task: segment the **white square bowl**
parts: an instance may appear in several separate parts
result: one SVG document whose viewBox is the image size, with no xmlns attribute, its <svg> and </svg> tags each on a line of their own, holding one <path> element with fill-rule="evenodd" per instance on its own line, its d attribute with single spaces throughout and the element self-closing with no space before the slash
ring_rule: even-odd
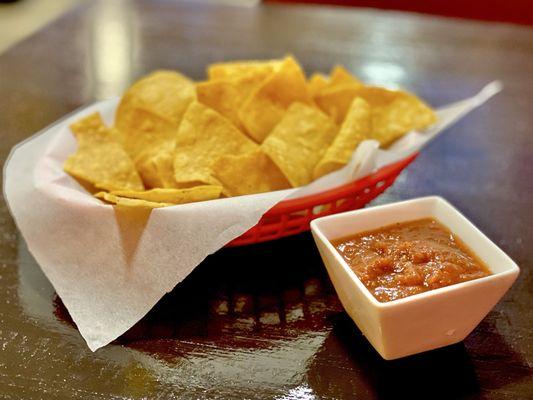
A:
<svg viewBox="0 0 533 400">
<path fill-rule="evenodd" d="M 517 278 L 520 269 L 508 256 L 449 203 L 440 197 L 426 197 L 318 218 L 311 222 L 312 233 L 331 280 L 346 311 L 373 346 L 384 359 L 390 360 L 456 343 L 464 339 L 479 323 L 501 298 Z M 488 267 L 493 275 L 452 285 L 388 302 L 379 302 L 363 284 L 331 243 L 332 240 L 393 224 L 423 218 L 435 218 L 457 235 Z"/>
</svg>

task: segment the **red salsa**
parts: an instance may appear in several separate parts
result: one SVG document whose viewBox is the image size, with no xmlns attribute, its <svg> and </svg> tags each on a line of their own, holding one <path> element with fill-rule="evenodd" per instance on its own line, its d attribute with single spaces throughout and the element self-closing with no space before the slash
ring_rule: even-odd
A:
<svg viewBox="0 0 533 400">
<path fill-rule="evenodd" d="M 387 302 L 442 287 L 487 276 L 491 273 L 482 261 L 454 234 L 436 220 L 428 218 L 391 225 L 332 241 L 333 245 L 354 271 L 361 281 L 380 302 Z"/>
</svg>

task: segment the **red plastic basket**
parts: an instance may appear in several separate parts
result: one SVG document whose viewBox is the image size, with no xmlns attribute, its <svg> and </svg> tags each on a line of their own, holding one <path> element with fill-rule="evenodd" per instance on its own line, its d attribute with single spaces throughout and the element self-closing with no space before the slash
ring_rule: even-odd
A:
<svg viewBox="0 0 533 400">
<path fill-rule="evenodd" d="M 379 195 L 391 185 L 404 168 L 408 166 L 416 157 L 418 153 L 405 159 L 384 167 L 365 177 L 355 181 L 320 193 L 299 198 L 280 202 L 262 216 L 260 220 L 256 225 L 239 237 L 226 245 L 229 247 L 240 246 L 269 241 L 296 234 L 309 230 L 309 222 L 316 218 L 328 215 L 361 208 Z"/>
</svg>

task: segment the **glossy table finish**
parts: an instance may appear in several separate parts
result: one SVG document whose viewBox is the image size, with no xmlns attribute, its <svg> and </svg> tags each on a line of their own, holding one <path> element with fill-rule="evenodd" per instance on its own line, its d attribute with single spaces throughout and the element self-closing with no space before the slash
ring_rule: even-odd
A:
<svg viewBox="0 0 533 400">
<path fill-rule="evenodd" d="M 514 287 L 463 343 L 393 362 L 383 361 L 341 309 L 309 234 L 253 247 L 226 249 L 211 256 L 157 305 L 152 312 L 119 340 L 93 354 L 88 350 L 61 303 L 29 253 L 4 204 L 0 201 L 0 392 L 4 398 L 102 398 L 310 399 L 447 398 L 519 399 L 533 398 L 533 321 L 532 317 L 533 219 L 533 119 L 530 102 L 533 97 L 533 29 L 521 27 L 429 18 L 407 14 L 345 9 L 271 5 L 254 8 L 236 8 L 169 1 L 95 1 L 72 12 L 0 56 L 0 159 L 3 164 L 12 146 L 81 105 L 118 94 L 135 78 L 156 68 L 176 68 L 196 79 L 202 79 L 206 63 L 223 59 L 276 57 L 293 52 L 308 71 L 327 71 L 334 63 L 342 63 L 366 81 L 404 86 L 420 94 L 435 106 L 471 95 L 492 79 L 502 79 L 506 90 L 434 141 L 376 203 L 434 194 L 448 198 L 518 263 L 523 270 Z"/>
</svg>

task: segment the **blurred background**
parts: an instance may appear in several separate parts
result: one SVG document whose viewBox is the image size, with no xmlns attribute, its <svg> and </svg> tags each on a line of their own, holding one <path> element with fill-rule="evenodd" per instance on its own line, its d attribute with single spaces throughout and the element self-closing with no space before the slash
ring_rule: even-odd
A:
<svg viewBox="0 0 533 400">
<path fill-rule="evenodd" d="M 72 7 L 82 2 L 82 0 L 0 0 L 0 53 L 15 43 L 34 32 L 55 18 L 67 11 Z"/>
<path fill-rule="evenodd" d="M 429 0 L 287 0 L 267 0 L 264 2 L 326 4 L 349 7 L 354 6 L 407 11 L 452 17 L 533 25 L 533 6 L 531 0 Z M 55 18 L 82 2 L 92 0 L 0 0 L 0 53 L 18 41 L 31 34 Z M 173 0 L 177 1 L 192 1 L 199 2 L 224 3 L 246 6 L 254 6 L 262 2 L 259 0 Z"/>
</svg>

